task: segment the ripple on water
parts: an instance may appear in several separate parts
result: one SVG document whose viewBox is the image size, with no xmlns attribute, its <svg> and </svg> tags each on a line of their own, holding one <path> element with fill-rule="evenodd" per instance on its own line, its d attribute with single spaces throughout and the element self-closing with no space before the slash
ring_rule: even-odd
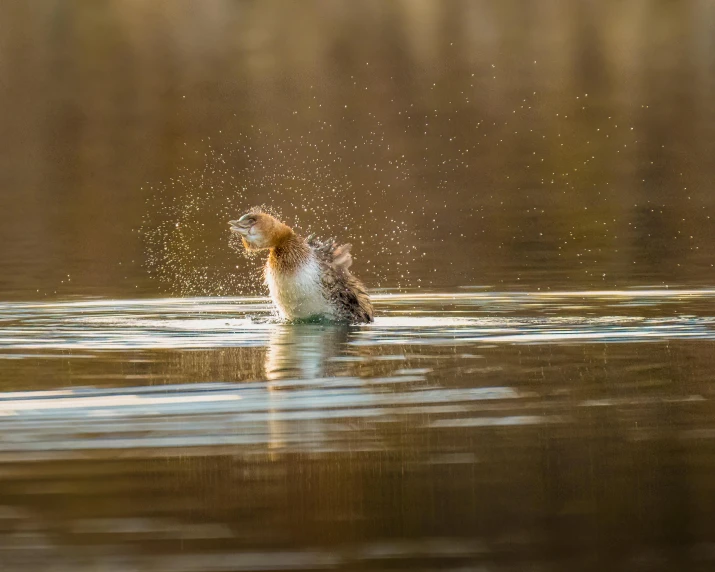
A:
<svg viewBox="0 0 715 572">
<path fill-rule="evenodd" d="M 61 458 L 83 458 L 89 452 L 110 456 L 118 450 L 135 457 L 178 454 L 199 456 L 215 453 L 215 447 L 244 446 L 247 454 L 264 451 L 267 445 L 275 451 L 316 451 L 339 450 L 348 444 L 341 437 L 347 433 L 354 434 L 355 422 L 371 423 L 396 422 L 398 418 L 463 414 L 480 409 L 480 403 L 528 398 L 527 394 L 505 387 L 459 388 L 437 388 L 426 385 L 407 392 L 392 391 L 389 387 L 395 383 L 424 383 L 424 376 L 400 376 L 380 379 L 338 378 L 233 384 L 211 383 L 129 387 L 106 389 L 88 388 L 2 393 L 0 400 L 0 462 Z M 358 440 L 364 449 L 379 449 L 383 447 L 373 431 L 362 431 Z"/>
<path fill-rule="evenodd" d="M 480 342 L 516 344 L 642 342 L 676 339 L 715 339 L 714 318 L 706 312 L 715 295 L 715 290 L 652 290 L 639 290 L 579 292 L 535 292 L 498 293 L 481 292 L 389 294 L 375 296 L 378 317 L 373 325 L 351 327 L 349 343 L 356 346 L 399 345 L 454 345 Z M 154 299 L 148 300 L 96 300 L 43 303 L 6 303 L 0 305 L 0 358 L 17 359 L 27 351 L 42 352 L 70 350 L 203 349 L 226 347 L 268 347 L 279 325 L 272 317 L 270 302 L 264 298 L 227 298 Z M 310 326 L 293 326 L 304 332 L 310 332 Z"/>
<path fill-rule="evenodd" d="M 671 391 L 665 400 L 661 388 L 671 387 L 666 364 L 652 359 L 659 347 L 634 362 L 634 342 L 715 340 L 715 320 L 709 313 L 715 291 L 642 291 L 621 292 L 393 294 L 375 296 L 378 319 L 371 325 L 282 324 L 272 318 L 270 302 L 264 298 L 212 298 L 0 304 L 0 358 L 6 359 L 3 380 L 8 389 L 33 387 L 38 390 L 0 393 L 0 461 L 172 456 L 261 455 L 271 452 L 322 454 L 389 451 L 405 439 L 424 440 L 418 449 L 437 456 L 460 452 L 442 447 L 477 432 L 566 431 L 604 407 L 624 409 L 676 402 L 692 408 L 708 399 L 703 390 Z M 619 400 L 601 395 L 602 379 L 598 391 L 588 392 L 589 368 L 581 365 L 591 347 L 601 373 L 607 366 L 619 382 Z M 609 367 L 596 343 L 621 347 L 628 370 L 612 355 Z M 630 396 L 626 379 L 635 388 Z M 651 434 L 639 431 L 637 439 Z"/>
</svg>

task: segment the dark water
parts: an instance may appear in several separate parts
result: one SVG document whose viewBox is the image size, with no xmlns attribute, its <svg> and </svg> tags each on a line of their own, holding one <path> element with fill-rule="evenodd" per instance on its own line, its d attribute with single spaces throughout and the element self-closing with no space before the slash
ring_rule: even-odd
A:
<svg viewBox="0 0 715 572">
<path fill-rule="evenodd" d="M 715 344 L 714 290 L 634 290 L 595 292 L 378 295 L 378 320 L 370 326 L 290 325 L 273 322 L 265 299 L 169 299 L 2 304 L 0 347 L 0 518 L 4 569 L 115 570 L 381 569 L 408 568 L 528 570 L 612 567 L 627 570 L 710 569 L 714 552 L 712 459 L 715 452 L 712 373 Z"/>
<path fill-rule="evenodd" d="M 715 256 L 715 4 L 707 0 L 686 2 L 406 0 L 383 1 L 7 1 L 0 2 L 0 570 L 210 572 L 245 570 L 710 570 L 715 567 L 714 272 Z M 246 258 L 230 248 L 227 220 L 262 202 L 302 229 L 354 243 L 355 271 L 374 292 L 378 320 L 367 327 L 277 323 L 260 283 L 260 258 Z"/>
</svg>

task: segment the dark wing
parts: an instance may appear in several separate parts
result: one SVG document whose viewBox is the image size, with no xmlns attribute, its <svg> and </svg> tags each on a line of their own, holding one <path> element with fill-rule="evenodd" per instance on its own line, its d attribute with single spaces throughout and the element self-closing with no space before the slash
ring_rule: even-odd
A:
<svg viewBox="0 0 715 572">
<path fill-rule="evenodd" d="M 349 269 L 352 264 L 352 257 L 350 253 L 351 248 L 351 244 L 338 245 L 333 237 L 323 242 L 312 235 L 307 238 L 308 244 L 314 251 L 320 260 L 337 271 L 345 271 Z"/>
<path fill-rule="evenodd" d="M 317 239 L 312 235 L 306 240 L 323 266 L 322 281 L 327 294 L 331 300 L 340 310 L 346 320 L 353 322 L 373 322 L 373 308 L 363 284 L 348 271 L 352 263 L 351 244 L 338 245 L 333 238 L 323 241 Z"/>
</svg>

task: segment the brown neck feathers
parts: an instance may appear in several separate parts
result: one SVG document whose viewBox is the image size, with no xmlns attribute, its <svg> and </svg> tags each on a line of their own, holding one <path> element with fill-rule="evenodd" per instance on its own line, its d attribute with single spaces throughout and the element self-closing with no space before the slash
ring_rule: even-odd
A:
<svg viewBox="0 0 715 572">
<path fill-rule="evenodd" d="M 275 271 L 282 272 L 293 272 L 307 260 L 310 254 L 310 249 L 305 240 L 291 231 L 290 234 L 286 234 L 270 251 L 268 263 Z"/>
</svg>

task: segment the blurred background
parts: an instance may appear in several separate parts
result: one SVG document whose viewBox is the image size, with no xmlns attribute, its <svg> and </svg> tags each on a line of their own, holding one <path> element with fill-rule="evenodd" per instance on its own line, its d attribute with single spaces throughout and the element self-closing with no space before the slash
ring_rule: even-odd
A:
<svg viewBox="0 0 715 572">
<path fill-rule="evenodd" d="M 502 288 L 615 288 L 633 285 L 708 284 L 712 277 L 715 243 L 712 183 L 715 173 L 715 7 L 712 2 L 545 0 L 536 2 L 471 0 L 307 1 L 18 1 L 0 3 L 0 292 L 6 297 L 25 299 L 75 295 L 243 294 L 261 291 L 255 277 L 258 261 L 245 261 L 229 248 L 226 220 L 259 203 L 278 209 L 291 224 L 354 243 L 358 272 L 372 288 L 446 288 L 475 284 Z"/>
</svg>

